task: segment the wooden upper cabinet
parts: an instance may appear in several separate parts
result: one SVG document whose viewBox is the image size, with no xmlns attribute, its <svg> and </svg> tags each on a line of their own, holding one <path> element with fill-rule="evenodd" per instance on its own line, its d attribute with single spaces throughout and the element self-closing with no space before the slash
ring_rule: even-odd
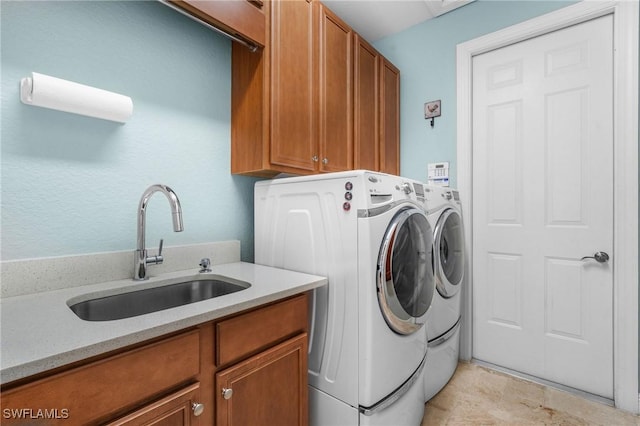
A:
<svg viewBox="0 0 640 426">
<path fill-rule="evenodd" d="M 289 0 L 285 1 L 265 1 L 264 10 L 267 15 L 267 36 L 268 42 L 263 50 L 253 53 L 238 43 L 232 43 L 231 147 L 231 173 L 265 177 L 273 177 L 279 173 L 308 174 L 316 172 L 318 163 L 317 134 L 317 55 L 316 48 L 317 38 L 314 32 L 314 3 L 306 0 Z"/>
<path fill-rule="evenodd" d="M 228 33 L 249 41 L 260 46 L 264 46 L 266 41 L 265 22 L 264 3 L 260 0 L 173 0 L 170 2 L 178 7 L 212 25 L 219 28 Z"/>
<path fill-rule="evenodd" d="M 273 178 L 278 173 L 308 174 L 349 170 L 356 168 L 399 174 L 399 71 L 321 2 L 316 0 L 271 0 L 264 2 L 263 8 L 267 18 L 267 42 L 263 50 L 253 53 L 235 42 L 232 48 L 231 150 L 231 173 Z"/>
<path fill-rule="evenodd" d="M 379 81 L 380 69 L 380 56 L 376 50 L 356 33 L 354 37 L 355 48 L 354 53 L 354 169 L 379 170 L 380 160 L 379 113 L 380 115 L 379 102 L 380 85 Z"/>
<path fill-rule="evenodd" d="M 353 30 L 330 10 L 322 4 L 318 2 L 320 24 L 319 49 L 319 157 L 320 161 L 319 170 L 323 172 L 343 171 L 353 169 Z"/>
<path fill-rule="evenodd" d="M 383 57 L 380 66 L 381 71 L 380 90 L 381 107 L 380 138 L 380 172 L 399 175 L 400 169 L 399 161 L 400 131 L 400 119 L 399 115 L 400 107 L 400 71 L 390 62 Z"/>
<path fill-rule="evenodd" d="M 271 1 L 270 69 L 270 138 L 271 148 L 270 161 L 273 165 L 293 168 L 312 173 L 317 167 L 316 95 L 315 91 L 317 76 L 315 69 L 316 57 L 314 27 L 313 23 L 314 11 L 313 2 L 305 0 Z"/>
</svg>

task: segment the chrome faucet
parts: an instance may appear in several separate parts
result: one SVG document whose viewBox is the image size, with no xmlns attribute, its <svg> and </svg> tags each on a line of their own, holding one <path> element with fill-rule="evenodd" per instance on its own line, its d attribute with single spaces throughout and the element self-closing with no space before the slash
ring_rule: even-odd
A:
<svg viewBox="0 0 640 426">
<path fill-rule="evenodd" d="M 147 280 L 147 264 L 163 264 L 162 252 L 163 240 L 160 240 L 159 250 L 157 256 L 147 256 L 147 251 L 145 247 L 145 238 L 146 208 L 149 200 L 155 192 L 162 192 L 167 198 L 171 207 L 174 233 L 183 231 L 182 212 L 180 203 L 178 198 L 174 191 L 169 187 L 161 184 L 155 184 L 146 189 L 140 200 L 138 211 L 137 224 L 137 249 L 135 253 L 134 268 L 134 280 Z"/>
</svg>

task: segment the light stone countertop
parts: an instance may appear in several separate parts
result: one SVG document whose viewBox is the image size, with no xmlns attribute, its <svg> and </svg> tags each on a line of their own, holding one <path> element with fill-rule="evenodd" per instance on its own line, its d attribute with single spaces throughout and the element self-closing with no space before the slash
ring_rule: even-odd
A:
<svg viewBox="0 0 640 426">
<path fill-rule="evenodd" d="M 166 273 L 143 282 L 137 282 L 127 279 L 21 296 L 0 299 L 1 334 L 0 339 L 0 383 L 4 384 L 58 367 L 196 325 L 310 290 L 327 284 L 327 278 L 270 267 L 241 262 L 211 266 L 212 272 L 200 274 L 197 269 Z M 69 308 L 68 304 L 103 296 L 194 279 L 205 279 L 214 275 L 220 275 L 250 283 L 250 288 L 219 297 L 130 318 L 110 321 L 85 321 L 77 317 Z"/>
</svg>

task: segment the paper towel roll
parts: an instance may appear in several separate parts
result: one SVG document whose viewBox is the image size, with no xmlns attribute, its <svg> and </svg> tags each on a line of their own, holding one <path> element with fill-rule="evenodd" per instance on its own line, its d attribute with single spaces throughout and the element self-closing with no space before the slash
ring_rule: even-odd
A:
<svg viewBox="0 0 640 426">
<path fill-rule="evenodd" d="M 123 123 L 131 117 L 133 110 L 133 104 L 130 97 L 100 89 L 65 80 L 33 72 L 31 77 L 26 77 L 21 80 L 21 101 L 26 104 L 68 112 Z"/>
</svg>

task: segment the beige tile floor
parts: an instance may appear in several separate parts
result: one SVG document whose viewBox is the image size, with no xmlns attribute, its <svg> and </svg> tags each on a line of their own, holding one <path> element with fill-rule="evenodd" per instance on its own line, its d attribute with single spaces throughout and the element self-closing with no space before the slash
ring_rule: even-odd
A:
<svg viewBox="0 0 640 426">
<path fill-rule="evenodd" d="M 597 402 L 590 401 L 563 391 L 514 377 L 473 364 L 460 363 L 453 377 L 444 389 L 426 404 L 422 426 L 443 425 L 601 425 L 611 426 L 626 425 L 640 425 L 640 417 L 631 414 Z"/>
</svg>

